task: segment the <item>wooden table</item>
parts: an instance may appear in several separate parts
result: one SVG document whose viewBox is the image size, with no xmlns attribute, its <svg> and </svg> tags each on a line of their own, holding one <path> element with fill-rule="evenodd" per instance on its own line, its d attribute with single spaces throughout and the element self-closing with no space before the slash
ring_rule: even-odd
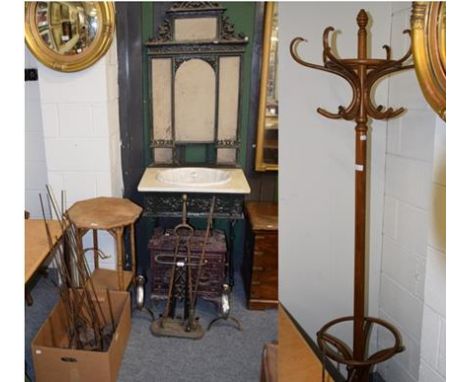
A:
<svg viewBox="0 0 468 382">
<path fill-rule="evenodd" d="M 322 364 L 282 307 L 283 306 L 279 305 L 278 313 L 278 318 L 279 322 L 278 326 L 279 336 L 278 359 L 278 371 L 279 381 L 310 382 L 322 382 Z M 325 382 L 333 382 L 332 377 L 326 373 L 325 378 Z"/>
<path fill-rule="evenodd" d="M 47 222 L 52 242 L 50 244 L 48 237 L 44 221 L 43 219 L 27 219 L 25 222 L 25 284 L 27 284 L 55 247 L 62 237 L 62 230 L 59 222 L 55 220 L 47 220 Z"/>
</svg>

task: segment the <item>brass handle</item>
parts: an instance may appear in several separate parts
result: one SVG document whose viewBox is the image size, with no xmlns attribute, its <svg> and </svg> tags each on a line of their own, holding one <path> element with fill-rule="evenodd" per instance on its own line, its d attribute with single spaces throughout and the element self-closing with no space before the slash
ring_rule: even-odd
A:
<svg viewBox="0 0 468 382">
<path fill-rule="evenodd" d="M 252 269 L 254 271 L 264 271 L 264 267 L 260 266 L 253 266 Z"/>
<path fill-rule="evenodd" d="M 263 256 L 264 254 L 264 252 L 262 251 L 254 251 L 254 255 L 257 256 Z"/>
<path fill-rule="evenodd" d="M 257 285 L 261 285 L 261 282 L 259 281 L 252 281 L 251 284 L 253 286 Z"/>
</svg>

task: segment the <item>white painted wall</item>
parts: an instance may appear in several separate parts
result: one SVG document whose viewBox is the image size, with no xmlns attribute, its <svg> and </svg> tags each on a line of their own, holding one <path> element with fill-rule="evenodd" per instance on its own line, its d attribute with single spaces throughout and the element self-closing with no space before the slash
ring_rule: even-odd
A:
<svg viewBox="0 0 468 382">
<path fill-rule="evenodd" d="M 25 84 L 25 210 L 30 212 L 32 218 L 42 218 L 42 212 L 40 204 L 39 194 L 45 195 L 45 186 L 48 182 L 47 177 L 47 168 L 45 152 L 39 85 L 39 81 L 27 81 Z M 37 60 L 25 46 L 25 68 L 37 68 Z"/>
<path fill-rule="evenodd" d="M 357 33 L 356 16 L 362 7 L 370 14 L 371 36 L 370 55 L 384 58 L 383 44 L 389 43 L 391 7 L 390 3 L 360 2 L 337 3 L 333 2 L 315 2 L 310 3 L 279 3 L 280 27 L 279 83 L 281 108 L 280 119 L 280 172 L 279 193 L 280 299 L 312 338 L 320 327 L 331 319 L 352 314 L 353 294 L 354 235 L 354 123 L 327 119 L 316 113 L 317 106 L 335 112 L 340 104 L 347 106 L 351 99 L 351 91 L 348 84 L 337 76 L 306 68 L 294 62 L 289 53 L 289 43 L 295 36 L 302 36 L 309 41 L 300 45 L 299 52 L 305 60 L 322 63 L 322 34 L 327 25 L 341 31 L 337 38 L 337 50 L 340 57 L 355 57 L 357 49 Z M 369 311 L 372 315 L 378 315 L 379 282 L 385 165 L 386 123 L 374 121 L 369 135 L 371 180 L 369 193 L 371 206 L 369 252 L 370 282 Z M 388 84 L 384 80 L 378 87 L 376 93 L 377 102 L 387 105 Z M 341 333 L 344 338 L 351 339 L 349 328 Z M 403 53 L 396 50 L 395 55 Z"/>
<path fill-rule="evenodd" d="M 446 345 L 446 278 L 445 272 L 446 268 L 445 221 L 445 197 L 446 193 L 445 170 L 445 136 L 446 126 L 442 120 L 437 119 L 435 129 L 434 159 L 432 169 L 431 201 L 429 211 L 429 233 L 427 245 L 426 273 L 425 280 L 423 315 L 421 342 L 421 360 L 419 372 L 420 381 L 435 382 L 445 381 Z"/>
<path fill-rule="evenodd" d="M 392 77 L 389 88 L 389 104 L 403 104 L 409 110 L 403 116 L 388 123 L 387 134 L 385 198 L 380 305 L 379 313 L 381 317 L 395 323 L 402 333 L 406 351 L 379 367 L 379 371 L 387 381 L 443 381 L 445 373 L 445 126 L 430 108 L 424 99 L 413 71 Z M 397 3 L 392 10 L 392 45 L 396 46 L 401 39 L 397 32 L 410 26 L 411 3 Z M 379 347 L 389 346 L 389 337 L 379 332 Z"/>
<path fill-rule="evenodd" d="M 40 110 L 36 115 L 42 115 L 43 141 L 46 169 L 46 173 L 37 178 L 37 183 L 50 184 L 58 200 L 63 189 L 66 194 L 66 207 L 70 207 L 76 201 L 99 196 L 122 196 L 123 186 L 120 152 L 120 146 L 116 44 L 115 39 L 106 55 L 88 69 L 73 73 L 62 73 L 48 68 L 38 62 Z M 114 242 L 109 234 L 103 233 L 99 235 L 102 250 L 113 257 L 102 262 L 103 267 L 115 267 Z M 27 180 L 34 168 L 30 161 L 26 167 Z M 85 246 L 91 246 L 90 235 L 85 238 Z M 40 143 L 38 139 L 35 143 L 39 147 Z"/>
</svg>

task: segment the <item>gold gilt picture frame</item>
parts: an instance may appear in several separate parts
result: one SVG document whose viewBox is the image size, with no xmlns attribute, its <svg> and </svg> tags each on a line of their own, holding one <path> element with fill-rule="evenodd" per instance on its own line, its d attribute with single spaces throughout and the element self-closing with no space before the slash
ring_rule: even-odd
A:
<svg viewBox="0 0 468 382">
<path fill-rule="evenodd" d="M 413 55 L 417 77 L 424 95 L 427 101 L 437 114 L 445 121 L 446 119 L 446 2 L 413 2 L 411 22 Z"/>
<path fill-rule="evenodd" d="M 265 153 L 266 150 L 278 150 L 278 139 L 268 139 L 267 134 L 268 129 L 273 130 L 278 129 L 278 112 L 277 101 L 275 106 L 269 107 L 267 98 L 269 93 L 271 93 L 271 86 L 272 79 L 277 63 L 273 62 L 272 51 L 272 38 L 274 23 L 274 15 L 277 5 L 273 2 L 265 2 L 262 57 L 261 64 L 261 71 L 259 97 L 258 112 L 256 149 L 255 168 L 256 171 L 278 171 L 278 162 L 272 162 L 267 160 Z M 267 111 L 272 108 L 273 114 Z"/>
<path fill-rule="evenodd" d="M 62 24 L 64 12 L 59 2 L 54 3 L 55 7 L 49 7 L 52 3 L 45 3 L 50 11 L 49 20 L 45 19 L 39 22 L 37 14 L 39 4 L 41 4 L 42 10 L 44 10 L 44 3 L 36 2 L 25 2 L 25 38 L 27 46 L 35 57 L 43 64 L 52 69 L 63 72 L 75 72 L 88 68 L 100 59 L 107 51 L 112 43 L 115 27 L 115 8 L 113 2 L 94 2 L 95 10 L 95 17 L 97 17 L 98 25 L 96 34 L 86 48 L 79 52 L 69 52 L 63 53 L 54 47 L 53 40 L 48 34 L 45 38 L 43 34 L 47 32 L 47 27 L 51 28 L 55 23 L 60 26 Z M 66 3 L 74 5 L 79 3 Z"/>
</svg>

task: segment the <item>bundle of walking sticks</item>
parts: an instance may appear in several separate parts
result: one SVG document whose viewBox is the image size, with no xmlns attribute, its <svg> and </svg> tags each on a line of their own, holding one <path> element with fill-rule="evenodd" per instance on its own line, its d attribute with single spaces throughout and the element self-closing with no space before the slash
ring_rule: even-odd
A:
<svg viewBox="0 0 468 382">
<path fill-rule="evenodd" d="M 68 337 L 65 348 L 95 351 L 105 351 L 109 348 L 116 326 L 109 289 L 102 291 L 97 291 L 90 276 L 91 272 L 85 257 L 86 251 L 95 249 L 83 249 L 76 228 L 70 221 L 64 208 L 64 193 L 62 192 L 61 208 L 60 209 L 50 186 L 46 186 L 50 219 L 55 219 L 60 223 L 63 239 L 62 244 L 56 248 L 51 262 L 56 267 L 58 279 L 57 286 L 61 300 L 64 305 L 64 310 L 66 317 L 65 322 Z M 48 240 L 51 247 L 53 242 L 46 216 L 45 203 L 41 195 L 39 195 L 43 218 Z"/>
</svg>

